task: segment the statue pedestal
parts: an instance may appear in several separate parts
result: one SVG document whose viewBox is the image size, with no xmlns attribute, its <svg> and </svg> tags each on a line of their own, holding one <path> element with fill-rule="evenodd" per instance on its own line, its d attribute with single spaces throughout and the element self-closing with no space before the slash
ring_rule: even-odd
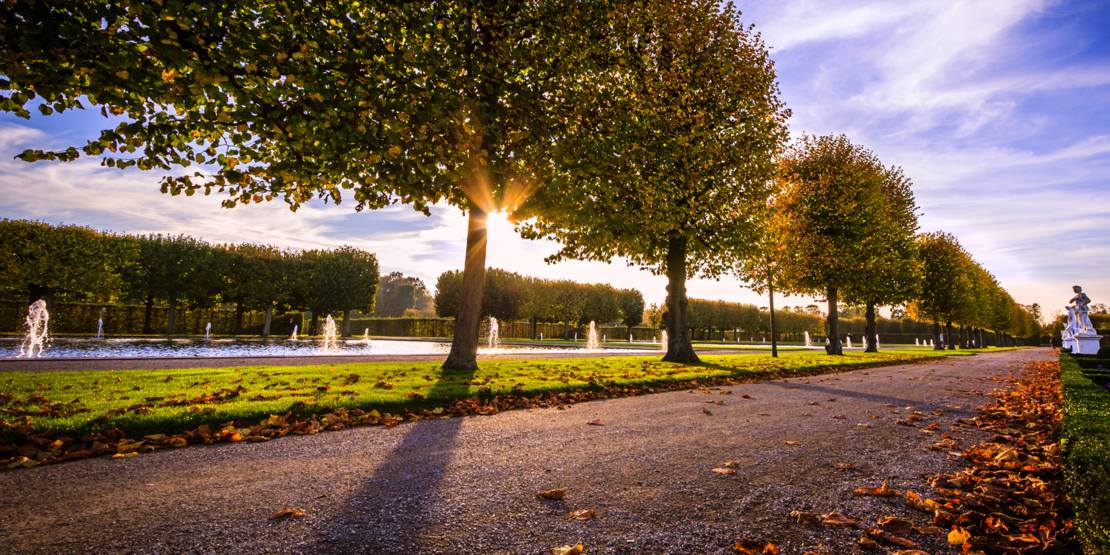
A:
<svg viewBox="0 0 1110 555">
<path fill-rule="evenodd" d="M 1096 355 L 1100 349 L 1101 339 L 1102 336 L 1093 334 L 1078 334 L 1064 343 L 1065 348 L 1070 345 L 1072 354 L 1092 355 Z"/>
</svg>

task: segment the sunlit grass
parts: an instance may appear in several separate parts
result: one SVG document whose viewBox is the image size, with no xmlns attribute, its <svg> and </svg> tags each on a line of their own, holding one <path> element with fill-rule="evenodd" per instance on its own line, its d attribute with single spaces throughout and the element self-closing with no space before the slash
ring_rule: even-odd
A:
<svg viewBox="0 0 1110 555">
<path fill-rule="evenodd" d="M 767 354 L 707 355 L 700 366 L 661 362 L 657 355 L 535 360 L 485 360 L 474 375 L 443 372 L 436 362 L 339 363 L 301 366 L 268 366 L 151 370 L 124 370 L 0 373 L 0 417 L 14 423 L 26 416 L 36 431 L 73 435 L 115 427 L 129 433 L 174 433 L 206 424 L 259 421 L 272 414 L 322 412 L 338 408 L 390 411 L 441 406 L 472 395 L 487 396 L 510 394 L 527 395 L 613 386 L 645 386 L 719 378 L 755 378 L 817 372 L 822 370 L 908 362 L 948 355 L 968 355 L 979 351 L 940 352 L 914 349 L 885 351 L 876 355 L 852 350 L 839 358 L 812 351 L 787 351 L 776 359 Z"/>
</svg>

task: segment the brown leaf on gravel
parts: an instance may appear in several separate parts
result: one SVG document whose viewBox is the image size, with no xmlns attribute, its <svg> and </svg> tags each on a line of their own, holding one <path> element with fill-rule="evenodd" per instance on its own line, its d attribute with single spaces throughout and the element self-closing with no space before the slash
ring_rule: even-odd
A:
<svg viewBox="0 0 1110 555">
<path fill-rule="evenodd" d="M 539 498 L 553 500 L 560 500 L 564 498 L 566 494 L 566 490 L 562 488 L 556 488 L 537 492 L 536 495 Z"/>
<path fill-rule="evenodd" d="M 893 516 L 882 516 L 877 521 L 877 525 L 885 532 L 901 536 L 906 536 L 915 532 L 917 527 L 910 521 Z"/>
<path fill-rule="evenodd" d="M 780 555 L 780 550 L 775 544 L 768 542 L 764 542 L 753 540 L 742 540 L 736 542 L 734 545 L 735 552 L 741 555 Z"/>
<path fill-rule="evenodd" d="M 793 519 L 800 524 L 808 526 L 815 526 L 819 521 L 819 514 L 794 510 L 789 513 L 789 517 Z"/>
<path fill-rule="evenodd" d="M 724 475 L 734 475 L 738 472 L 734 469 L 730 468 L 717 467 L 712 469 L 711 471 L 717 474 Z"/>
<path fill-rule="evenodd" d="M 702 408 L 701 412 L 705 415 L 707 415 L 712 416 L 713 414 L 710 410 L 703 408 Z"/>
<path fill-rule="evenodd" d="M 865 532 L 859 537 L 858 545 L 861 550 L 867 550 L 867 551 L 880 549 L 879 545 Z"/>
<path fill-rule="evenodd" d="M 911 540 L 897 535 L 884 532 L 882 529 L 876 528 L 872 528 L 867 530 L 866 534 L 872 538 L 901 547 L 911 548 L 915 548 L 916 544 Z"/>
<path fill-rule="evenodd" d="M 752 396 L 749 394 L 746 393 L 741 395 L 741 397 L 745 399 L 752 399 Z"/>
<path fill-rule="evenodd" d="M 567 545 L 551 548 L 550 551 L 552 555 L 581 555 L 584 551 L 584 545 L 580 543 L 573 545 Z"/>
<path fill-rule="evenodd" d="M 858 487 L 853 490 L 853 494 L 863 496 L 870 496 L 893 497 L 899 496 L 902 494 L 899 490 L 889 487 L 888 481 L 884 481 L 879 487 Z"/>
<path fill-rule="evenodd" d="M 596 508 L 587 508 L 571 511 L 567 514 L 571 520 L 586 521 L 596 518 Z"/>
<path fill-rule="evenodd" d="M 786 440 L 783 442 L 787 445 L 792 446 L 796 446 L 801 444 L 801 442 L 796 440 Z"/>
<path fill-rule="evenodd" d="M 857 465 L 850 463 L 836 462 L 838 463 L 832 463 L 833 468 L 844 471 L 851 470 L 855 470 L 859 468 Z"/>
<path fill-rule="evenodd" d="M 269 520 L 276 520 L 290 518 L 302 518 L 306 516 L 305 510 L 298 508 L 285 508 L 271 516 Z"/>
<path fill-rule="evenodd" d="M 838 512 L 832 512 L 821 515 L 821 523 L 830 526 L 838 526 L 853 527 L 858 524 L 858 519 L 853 518 Z"/>
<path fill-rule="evenodd" d="M 604 426 L 604 423 L 599 419 L 595 419 L 586 422 L 587 425 L 596 426 Z"/>
<path fill-rule="evenodd" d="M 912 549 L 908 550 L 899 550 L 892 553 L 891 555 L 929 555 L 929 553 L 925 551 L 917 549 Z"/>
</svg>

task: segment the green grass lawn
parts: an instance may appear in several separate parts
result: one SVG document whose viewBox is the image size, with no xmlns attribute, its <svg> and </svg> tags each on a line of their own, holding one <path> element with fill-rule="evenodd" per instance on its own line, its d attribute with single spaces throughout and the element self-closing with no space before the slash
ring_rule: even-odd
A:
<svg viewBox="0 0 1110 555">
<path fill-rule="evenodd" d="M 1070 498 L 1075 510 L 1079 536 L 1085 547 L 1087 553 L 1110 553 L 1110 390 L 1103 385 L 1110 382 L 1110 371 L 1081 367 L 1076 358 L 1066 354 L 1061 356 L 1061 379 L 1064 399 L 1062 436 L 1064 445 L 1066 479 Z M 1103 366 L 1110 366 L 1110 361 L 1104 361 Z"/>
<path fill-rule="evenodd" d="M 475 374 L 444 373 L 436 362 L 341 363 L 303 366 L 44 372 L 16 372 L 0 374 L 0 425 L 12 435 L 11 424 L 19 422 L 40 434 L 75 435 L 117 427 L 129 436 L 157 433 L 176 433 L 205 424 L 217 425 L 234 420 L 243 423 L 261 422 L 270 415 L 324 413 L 340 408 L 396 412 L 440 407 L 471 396 L 489 397 L 503 394 L 530 395 L 616 386 L 650 386 L 726 378 L 750 379 L 817 372 L 833 369 L 901 363 L 948 355 L 967 355 L 982 351 L 889 350 L 875 355 L 853 351 L 840 358 L 810 351 L 783 353 L 777 360 L 768 354 L 704 356 L 702 365 L 665 364 L 652 355 L 570 359 L 484 361 Z"/>
</svg>

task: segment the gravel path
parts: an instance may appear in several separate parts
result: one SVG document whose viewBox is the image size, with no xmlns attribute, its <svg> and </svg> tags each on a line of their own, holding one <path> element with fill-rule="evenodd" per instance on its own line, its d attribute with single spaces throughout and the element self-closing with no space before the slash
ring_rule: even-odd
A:
<svg viewBox="0 0 1110 555">
<path fill-rule="evenodd" d="M 799 526 L 787 516 L 792 509 L 821 513 L 835 510 L 872 521 L 890 513 L 924 523 L 926 518 L 893 499 L 852 496 L 851 489 L 889 479 L 892 486 L 927 491 L 923 476 L 959 465 L 943 452 L 924 449 L 937 438 L 921 429 L 932 421 L 968 442 L 979 433 L 953 424 L 988 401 L 983 394 L 1000 385 L 995 377 L 1016 371 L 1027 361 L 1050 359 L 1048 350 L 1025 350 L 820 376 L 585 403 L 568 408 L 513 411 L 492 416 L 424 421 L 390 428 L 371 427 L 256 443 L 184 448 L 123 459 L 97 458 L 0 474 L 0 553 L 115 552 L 282 553 L 286 552 L 445 553 L 546 553 L 549 547 L 583 542 L 589 553 L 660 553 L 729 552 L 734 541 L 745 538 L 776 542 L 786 555 L 811 549 L 826 553 L 851 553 L 860 532 L 851 529 Z M 268 517 L 287 506 L 306 509 L 306 518 L 272 521 Z M 586 523 L 567 519 L 568 510 L 596 507 L 597 518 Z M 564 501 L 537 500 L 537 490 L 566 487 Z M 894 423 L 916 409 L 929 416 L 912 428 Z M 721 477 L 710 470 L 732 460 L 738 474 Z M 932 554 L 945 551 L 938 538 L 918 537 Z M 835 470 L 836 462 L 856 463 L 858 471 Z"/>
</svg>

